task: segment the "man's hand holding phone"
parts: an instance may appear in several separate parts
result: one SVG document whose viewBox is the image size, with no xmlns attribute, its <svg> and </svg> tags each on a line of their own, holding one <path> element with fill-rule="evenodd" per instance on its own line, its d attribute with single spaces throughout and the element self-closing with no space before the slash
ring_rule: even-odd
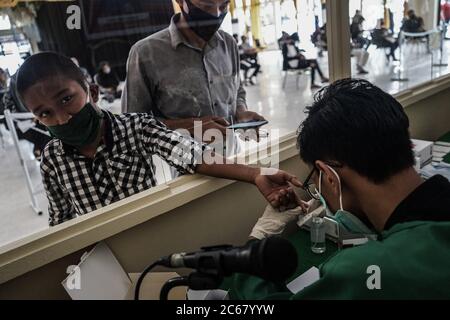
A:
<svg viewBox="0 0 450 320">
<path fill-rule="evenodd" d="M 268 121 L 262 116 L 255 112 L 249 111 L 241 111 L 236 114 L 236 118 L 237 122 L 231 126 L 227 127 L 230 129 L 248 131 L 251 130 L 255 132 L 255 137 L 251 137 L 246 131 L 245 140 L 251 140 L 249 139 L 256 140 L 258 143 L 260 140 L 260 134 L 259 130 L 261 126 L 268 124 Z"/>
</svg>

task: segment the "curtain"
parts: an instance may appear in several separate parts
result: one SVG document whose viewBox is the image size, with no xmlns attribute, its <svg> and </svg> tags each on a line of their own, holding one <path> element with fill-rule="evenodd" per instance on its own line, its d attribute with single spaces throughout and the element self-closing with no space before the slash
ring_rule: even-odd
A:
<svg viewBox="0 0 450 320">
<path fill-rule="evenodd" d="M 173 8 L 175 13 L 180 13 L 181 11 L 181 9 L 177 2 L 174 0 L 172 0 Z"/>
<path fill-rule="evenodd" d="M 236 5 L 235 0 L 231 0 L 230 3 L 229 9 L 232 19 L 236 18 L 235 17 L 235 15 L 234 17 L 235 13 Z"/>
<path fill-rule="evenodd" d="M 251 0 L 250 14 L 251 16 L 251 29 L 253 37 L 254 42 L 259 41 L 261 41 L 262 37 L 261 28 L 260 14 L 261 10 L 260 5 L 260 0 Z"/>
</svg>

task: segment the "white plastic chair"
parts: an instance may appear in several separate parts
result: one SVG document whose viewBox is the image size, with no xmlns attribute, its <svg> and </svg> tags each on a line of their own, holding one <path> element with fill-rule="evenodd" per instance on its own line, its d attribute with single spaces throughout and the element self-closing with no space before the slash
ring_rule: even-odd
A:
<svg viewBox="0 0 450 320">
<path fill-rule="evenodd" d="M 27 186 L 31 201 L 31 206 L 34 212 L 41 216 L 43 212 L 38 206 L 36 198 L 36 195 L 42 192 L 42 190 L 34 190 L 32 183 L 31 178 L 27 164 L 33 161 L 25 158 L 20 148 L 19 141 L 16 129 L 14 124 L 20 122 L 20 120 L 29 120 L 34 118 L 33 114 L 29 113 L 12 113 L 8 110 L 5 110 L 5 119 L 20 161 L 20 163 L 24 172 Z M 37 128 L 30 128 L 30 130 L 34 130 L 41 133 L 48 135 L 48 133 L 44 131 Z"/>
</svg>

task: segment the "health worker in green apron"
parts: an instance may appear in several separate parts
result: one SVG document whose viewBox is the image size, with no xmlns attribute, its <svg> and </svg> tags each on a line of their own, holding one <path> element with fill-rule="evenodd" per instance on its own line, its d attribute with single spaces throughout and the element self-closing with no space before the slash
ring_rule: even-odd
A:
<svg viewBox="0 0 450 320">
<path fill-rule="evenodd" d="M 320 280 L 294 294 L 283 285 L 276 285 L 257 278 L 244 275 L 235 275 L 232 281 L 232 297 L 238 299 L 450 299 L 450 181 L 439 175 L 424 181 L 414 168 L 414 157 L 409 132 L 409 120 L 402 107 L 393 97 L 365 80 L 346 79 L 338 81 L 318 93 L 312 106 L 307 108 L 308 116 L 299 129 L 298 143 L 302 160 L 311 167 L 311 173 L 303 187 L 314 198 L 323 204 L 329 216 L 337 220 L 348 232 L 364 234 L 373 233 L 377 237 L 364 245 L 334 252 L 319 266 Z M 261 238 L 281 233 L 286 223 L 296 218 L 292 211 L 276 215 L 274 210 L 270 215 L 266 213 L 257 223 L 251 234 L 252 238 Z M 306 258 L 308 245 L 302 242 L 298 255 L 301 262 L 303 252 Z"/>
</svg>

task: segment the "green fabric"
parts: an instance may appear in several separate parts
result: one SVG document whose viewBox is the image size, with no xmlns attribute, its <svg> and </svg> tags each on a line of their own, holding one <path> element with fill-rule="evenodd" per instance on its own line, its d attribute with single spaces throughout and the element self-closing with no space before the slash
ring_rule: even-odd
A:
<svg viewBox="0 0 450 320">
<path fill-rule="evenodd" d="M 444 135 L 437 140 L 439 142 L 443 142 L 450 143 L 450 132 L 448 132 L 448 133 Z M 450 164 L 450 153 L 444 157 L 443 162 Z"/>
<path fill-rule="evenodd" d="M 285 299 L 292 295 L 284 285 L 277 285 L 263 280 L 259 278 L 242 274 L 236 274 L 231 277 L 225 279 L 221 287 L 223 290 L 229 290 L 230 299 L 239 300 L 260 299 L 270 296 L 270 299 Z M 304 230 L 300 230 L 287 238 L 296 248 L 298 259 L 298 265 L 297 270 L 293 276 L 286 282 L 288 283 L 314 266 L 318 267 L 326 260 L 337 252 L 337 247 L 335 243 L 327 240 L 327 251 L 323 254 L 315 254 L 310 250 L 310 233 Z"/>
<path fill-rule="evenodd" d="M 383 233 L 378 241 L 372 241 L 365 245 L 340 251 L 320 266 L 321 279 L 314 284 L 295 295 L 290 294 L 284 287 L 278 291 L 275 286 L 258 282 L 252 277 L 235 276 L 234 280 L 231 297 L 245 299 L 450 299 L 450 222 L 411 222 L 396 225 L 388 231 Z M 371 274 L 367 273 L 367 268 L 373 265 L 379 266 L 381 271 L 381 290 L 368 290 L 367 281 Z M 299 257 L 305 256 L 305 262 L 308 255 L 304 251 Z"/>
<path fill-rule="evenodd" d="M 450 143 L 450 132 L 447 133 L 438 139 L 437 141 L 446 142 Z"/>
<path fill-rule="evenodd" d="M 443 162 L 448 163 L 446 164 L 450 164 L 450 153 L 448 154 L 443 158 Z"/>
</svg>

